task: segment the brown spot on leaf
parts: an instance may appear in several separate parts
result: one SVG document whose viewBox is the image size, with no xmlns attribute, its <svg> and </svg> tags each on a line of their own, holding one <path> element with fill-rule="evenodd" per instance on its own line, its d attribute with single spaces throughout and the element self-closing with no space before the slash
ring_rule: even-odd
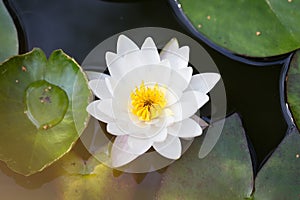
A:
<svg viewBox="0 0 300 200">
<path fill-rule="evenodd" d="M 22 70 L 23 72 L 27 72 L 27 68 L 24 66 L 22 66 Z"/>
<path fill-rule="evenodd" d="M 45 130 L 46 130 L 50 127 L 48 125 L 44 125 L 43 128 Z"/>
</svg>

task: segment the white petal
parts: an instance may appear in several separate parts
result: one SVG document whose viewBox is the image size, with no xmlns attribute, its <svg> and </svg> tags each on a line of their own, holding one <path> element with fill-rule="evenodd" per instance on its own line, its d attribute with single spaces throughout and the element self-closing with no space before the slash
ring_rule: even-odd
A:
<svg viewBox="0 0 300 200">
<path fill-rule="evenodd" d="M 189 85 L 192 75 L 192 71 L 193 71 L 191 67 L 186 67 L 179 70 L 172 70 L 172 71 L 169 83 L 168 82 L 168 87 L 169 87 L 174 91 L 180 91 L 181 94 Z"/>
<path fill-rule="evenodd" d="M 167 102 L 166 107 L 167 107 L 177 102 L 180 98 L 182 94 L 182 91 L 177 90 L 175 93 L 173 89 L 168 87 L 169 88 L 165 87 L 161 87 L 160 90 L 165 94 L 165 98 Z"/>
<path fill-rule="evenodd" d="M 112 77 L 119 79 L 127 73 L 137 67 L 148 65 L 158 64 L 160 62 L 160 58 L 156 47 L 153 41 L 150 37 L 146 39 L 143 45 L 141 51 L 135 43 L 125 36 L 121 34 L 118 41 L 117 49 L 118 55 L 110 52 L 106 53 L 106 59 L 109 70 Z"/>
<path fill-rule="evenodd" d="M 193 69 L 192 67 L 185 67 L 187 68 L 182 68 L 178 70 L 179 74 L 184 78 L 187 83 L 190 83 L 192 77 Z"/>
<path fill-rule="evenodd" d="M 147 37 L 149 38 L 146 38 L 141 48 L 141 59 L 143 59 L 143 63 L 147 65 L 156 64 L 158 64 L 160 62 L 160 58 L 159 53 L 158 54 L 157 48 L 152 38 L 151 37 Z"/>
<path fill-rule="evenodd" d="M 153 144 L 153 148 L 160 154 L 165 157 L 171 159 L 176 159 L 180 158 L 181 154 L 181 143 L 179 138 L 174 136 L 168 135 L 165 141 L 163 142 L 156 142 Z"/>
<path fill-rule="evenodd" d="M 86 75 L 87 73 L 88 80 L 100 79 L 104 79 L 111 76 L 108 75 L 103 73 L 102 73 L 94 71 L 91 71 L 85 70 Z"/>
<path fill-rule="evenodd" d="M 189 61 L 189 57 L 190 49 L 188 46 L 184 46 L 182 47 L 177 50 L 177 52 L 181 57 L 187 61 Z"/>
<path fill-rule="evenodd" d="M 105 114 L 98 109 L 98 105 L 101 100 L 97 100 L 99 101 L 94 101 L 87 106 L 87 112 L 91 115 L 98 120 L 99 120 L 106 123 L 113 122 L 113 118 Z"/>
<path fill-rule="evenodd" d="M 104 79 L 105 81 L 106 86 L 108 90 L 112 97 L 113 93 L 113 85 L 114 81 L 112 77 L 109 77 Z"/>
<path fill-rule="evenodd" d="M 121 126 L 126 132 L 131 133 L 129 134 L 139 137 L 148 138 L 150 137 L 146 135 L 150 134 L 151 136 L 150 132 L 154 132 L 153 131 L 153 130 L 151 131 L 151 125 L 143 122 L 137 123 L 134 122 L 136 121 L 127 121 L 127 124 L 125 120 L 121 125 L 123 126 Z"/>
<path fill-rule="evenodd" d="M 108 66 L 115 62 L 115 60 L 116 60 L 121 56 L 119 56 L 116 54 L 112 52 L 109 52 L 109 51 L 105 53 L 105 57 L 107 66 Z"/>
<path fill-rule="evenodd" d="M 162 127 L 160 127 L 153 125 L 147 124 L 144 122 L 143 122 L 136 124 L 131 121 L 125 121 L 121 122 L 118 120 L 117 120 L 119 127 L 125 132 L 129 134 L 134 137 L 147 140 L 150 140 L 160 133 Z"/>
<path fill-rule="evenodd" d="M 127 137 L 129 136 L 125 135 L 127 136 L 117 136 L 112 146 L 111 155 L 111 161 L 112 167 L 119 167 L 127 164 L 135 159 L 139 156 L 138 154 L 134 154 L 128 151 L 127 151 L 126 147 L 127 143 Z"/>
<path fill-rule="evenodd" d="M 184 92 L 180 100 L 181 103 L 185 102 L 188 103 L 195 103 L 197 105 L 197 109 L 201 108 L 204 104 L 208 102 L 209 98 L 206 94 L 196 91 L 186 91 L 188 92 Z"/>
<path fill-rule="evenodd" d="M 178 40 L 176 38 L 172 38 L 164 47 L 162 51 L 162 53 L 170 51 L 172 52 L 173 51 L 177 51 L 175 50 L 179 49 L 179 47 Z"/>
<path fill-rule="evenodd" d="M 174 120 L 173 113 L 170 112 L 173 112 L 169 109 L 168 108 L 164 109 L 164 110 L 161 117 L 157 119 L 159 119 L 159 121 L 155 124 L 153 124 L 157 127 L 167 127 L 174 123 Z"/>
<path fill-rule="evenodd" d="M 120 136 L 116 137 L 123 141 L 121 146 L 116 146 L 118 147 L 122 147 L 122 149 L 127 151 L 128 152 L 133 154 L 137 154 L 140 155 L 144 153 L 152 146 L 153 142 L 150 140 L 145 139 L 141 139 L 127 135 L 128 136 Z"/>
<path fill-rule="evenodd" d="M 155 49 L 151 49 L 137 50 L 131 51 L 123 55 L 119 59 L 118 63 L 117 68 L 120 72 L 121 76 L 118 78 L 120 78 L 128 73 L 134 69 L 138 67 L 152 65 L 152 64 L 156 64 L 160 62 L 158 53 L 156 47 Z M 154 55 L 158 54 L 157 55 L 157 56 Z"/>
<path fill-rule="evenodd" d="M 159 120 L 158 118 L 154 119 L 153 119 L 149 121 L 144 122 L 145 124 L 150 125 L 156 124 L 160 121 Z"/>
<path fill-rule="evenodd" d="M 189 88 L 188 90 L 195 90 L 204 93 L 208 93 L 216 84 L 219 80 L 220 79 L 220 75 L 216 73 L 202 73 L 200 74 L 199 74 L 192 76 Z"/>
<path fill-rule="evenodd" d="M 165 56 L 161 56 L 161 60 L 165 59 L 170 61 L 171 66 L 172 68 L 177 70 L 178 69 L 182 68 L 187 67 L 188 63 L 188 60 L 185 60 L 179 55 L 175 52 L 171 53 L 172 52 L 168 53 L 170 52 L 166 53 L 165 52 Z"/>
<path fill-rule="evenodd" d="M 165 93 L 165 96 L 167 103 L 166 105 L 167 107 L 174 104 L 174 103 L 178 102 L 181 96 L 179 96 L 179 95 L 183 94 L 179 92 L 181 91 L 176 91 L 177 94 L 176 95 L 174 91 L 171 92 L 169 91 Z"/>
<path fill-rule="evenodd" d="M 115 54 L 111 52 L 106 52 L 105 58 L 106 56 L 106 61 L 110 75 L 114 78 L 118 80 L 119 79 L 125 74 L 129 71 L 128 70 L 130 67 L 124 59 L 116 54 Z"/>
<path fill-rule="evenodd" d="M 112 99 L 105 99 L 97 101 L 99 102 L 97 106 L 98 110 L 99 110 L 106 115 L 112 118 L 115 118 L 115 115 L 113 109 L 112 103 Z"/>
<path fill-rule="evenodd" d="M 111 77 L 104 79 L 109 82 L 107 85 L 110 86 L 109 90 L 110 88 L 112 95 L 115 88 L 118 83 L 118 80 L 117 80 L 110 76 Z"/>
<path fill-rule="evenodd" d="M 161 127 L 158 127 L 141 121 L 134 118 L 132 120 L 132 117 L 134 117 L 132 113 L 124 112 L 119 112 L 118 109 L 114 109 L 114 113 L 116 117 L 115 121 L 118 127 L 116 128 L 120 129 L 119 132 L 121 131 L 126 133 L 127 134 L 137 138 L 144 139 L 151 139 L 161 131 Z"/>
<path fill-rule="evenodd" d="M 118 38 L 117 45 L 117 54 L 120 55 L 124 55 L 130 53 L 128 52 L 138 51 L 139 49 L 138 47 L 134 42 L 124 35 L 120 35 Z"/>
<path fill-rule="evenodd" d="M 129 134 L 127 133 L 120 128 L 116 123 L 112 122 L 113 123 L 108 123 L 106 129 L 107 127 L 107 132 L 108 132 L 113 135 L 116 135 L 114 136 Z"/>
<path fill-rule="evenodd" d="M 128 111 L 130 112 L 127 112 L 127 117 L 126 118 L 130 120 L 133 124 L 137 124 L 141 123 L 141 122 L 136 115 L 135 116 L 132 112 Z"/>
<path fill-rule="evenodd" d="M 101 99 L 110 98 L 112 97 L 112 94 L 110 90 L 107 85 L 108 82 L 104 79 L 95 79 L 90 81 L 89 82 L 89 86 L 93 92 L 97 97 Z"/>
<path fill-rule="evenodd" d="M 141 48 L 142 50 L 145 49 L 149 49 L 153 50 L 153 49 L 157 50 L 157 48 L 152 38 L 151 37 L 147 37 L 144 42 Z"/>
<path fill-rule="evenodd" d="M 123 135 L 121 136 L 117 136 L 114 142 L 113 143 L 111 154 L 112 162 L 113 167 L 118 167 L 126 164 L 130 162 L 147 151 L 148 150 L 149 150 L 153 143 L 151 140 L 142 140 L 127 135 Z"/>
<path fill-rule="evenodd" d="M 152 138 L 152 141 L 155 142 L 164 142 L 162 141 L 166 140 L 167 136 L 167 132 L 168 133 L 166 128 L 163 128 L 157 135 Z"/>
<path fill-rule="evenodd" d="M 160 54 L 161 60 L 166 59 L 170 61 L 171 65 L 172 68 L 177 69 L 183 68 L 188 66 L 187 65 L 189 60 L 189 47 L 187 46 L 181 47 L 179 50 L 178 46 L 178 42 L 177 39 L 172 39 L 162 50 Z"/>
<path fill-rule="evenodd" d="M 193 119 L 189 118 L 177 123 L 175 123 L 171 126 L 168 127 L 168 133 L 174 136 L 175 136 L 183 138 L 192 138 L 198 136 L 202 134 L 202 129 L 198 123 L 196 123 Z"/>
<path fill-rule="evenodd" d="M 145 81 L 145 83 L 147 82 L 158 83 L 163 85 L 167 85 L 167 82 L 168 84 L 170 78 L 171 72 L 170 64 L 168 60 L 164 60 L 159 63 L 160 64 L 153 65 L 146 67 L 142 67 L 146 69 L 140 70 L 139 71 L 136 75 L 140 77 L 140 79 Z M 146 74 L 143 74 L 144 73 Z"/>
<path fill-rule="evenodd" d="M 174 115 L 175 119 L 175 122 L 180 121 L 182 120 L 190 117 L 197 112 L 197 110 L 203 106 L 209 99 L 209 97 L 205 94 L 200 92 L 194 91 L 186 91 L 188 92 L 184 92 L 179 102 L 169 107 L 172 111 Z"/>
<path fill-rule="evenodd" d="M 160 84 L 164 86 L 169 82 L 169 78 L 171 73 L 171 71 L 168 65 L 167 66 L 168 62 L 166 60 L 166 63 L 162 63 L 155 65 L 149 66 L 139 67 L 131 71 L 124 76 L 116 85 L 113 92 L 114 100 L 115 98 L 118 102 L 119 106 L 127 109 L 128 107 L 128 103 L 130 103 L 130 93 L 134 91 L 136 87 L 140 86 L 142 82 L 144 82 L 146 86 L 152 86 L 156 84 L 156 83 Z"/>
<path fill-rule="evenodd" d="M 127 54 L 123 57 L 127 64 L 126 71 L 127 69 L 127 73 L 134 69 L 134 68 L 146 65 L 148 65 L 147 60 L 145 60 L 142 54 L 142 51 L 138 50 L 136 51 L 134 51 Z"/>
</svg>

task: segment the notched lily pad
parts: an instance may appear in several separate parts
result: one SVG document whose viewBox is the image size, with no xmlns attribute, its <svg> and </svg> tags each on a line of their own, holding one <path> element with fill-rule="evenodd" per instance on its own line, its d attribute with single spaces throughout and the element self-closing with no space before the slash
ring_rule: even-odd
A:
<svg viewBox="0 0 300 200">
<path fill-rule="evenodd" d="M 299 10 L 300 6 L 300 1 L 277 0 L 245 1 L 228 0 L 224 1 L 216 0 L 180 0 L 179 2 L 184 13 L 192 24 L 191 26 L 210 40 L 217 45 L 237 54 L 253 57 L 269 57 L 284 54 L 292 51 L 300 47 L 300 14 Z"/>
<path fill-rule="evenodd" d="M 2 62 L 9 57 L 15 55 L 17 55 L 18 51 L 18 40 L 17 31 L 16 29 L 13 21 L 5 7 L 3 1 L 0 1 L 0 50 L 0 63 Z"/>
<path fill-rule="evenodd" d="M 197 138 L 181 159 L 170 165 L 164 175 L 161 187 L 158 193 L 158 199 L 162 200 L 166 199 L 205 199 L 209 200 L 216 199 L 229 199 L 227 200 L 249 198 L 251 194 L 253 186 L 253 176 L 251 159 L 244 131 L 240 120 L 237 114 L 235 114 L 226 119 L 224 127 L 220 137 L 217 143 L 210 153 L 205 158 L 201 159 L 198 156 L 203 137 Z M 219 130 L 218 126 L 222 125 L 221 121 L 213 124 L 210 128 Z"/>
<path fill-rule="evenodd" d="M 257 176 L 255 183 L 255 192 L 254 197 L 258 200 L 272 200 L 295 199 L 299 199 L 300 195 L 300 137 L 299 132 L 294 130 L 295 131 L 285 137 L 285 138 L 266 163 L 260 171 Z"/>
<path fill-rule="evenodd" d="M 77 63 L 60 50 L 57 50 L 52 53 L 48 60 L 43 52 L 39 49 L 34 49 L 33 51 L 23 55 L 13 57 L 5 62 L 0 67 L 0 131 L 0 159 L 6 162 L 9 167 L 14 171 L 26 175 L 30 175 L 39 171 L 58 159 L 71 149 L 73 144 L 78 138 L 86 126 L 89 115 L 86 111 L 86 107 L 90 101 L 91 95 L 87 82 L 87 78 Z"/>
<path fill-rule="evenodd" d="M 289 105 L 292 115 L 297 126 L 300 128 L 300 50 L 298 50 L 293 56 L 291 60 L 289 68 L 287 74 L 286 88 L 287 96 L 287 101 Z"/>
</svg>

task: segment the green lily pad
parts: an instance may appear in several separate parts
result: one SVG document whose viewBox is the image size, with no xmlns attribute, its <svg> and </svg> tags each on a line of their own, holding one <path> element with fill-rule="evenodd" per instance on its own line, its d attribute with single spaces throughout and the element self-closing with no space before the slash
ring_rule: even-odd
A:
<svg viewBox="0 0 300 200">
<path fill-rule="evenodd" d="M 300 136 L 297 130 L 286 136 L 286 137 L 272 155 L 267 162 L 259 172 L 256 179 L 255 184 L 255 192 L 254 197 L 258 200 L 272 200 L 295 199 L 299 199 L 300 191 Z"/>
<path fill-rule="evenodd" d="M 18 54 L 18 40 L 17 31 L 16 29 L 13 21 L 5 7 L 3 1 L 0 1 L 0 46 L 0 63 L 9 57 Z"/>
<path fill-rule="evenodd" d="M 170 165 L 164 175 L 161 187 L 158 193 L 158 199 L 204 199 L 211 200 L 218 199 L 227 200 L 250 198 L 253 186 L 253 176 L 251 159 L 244 131 L 240 120 L 237 114 L 235 114 L 226 119 L 223 131 L 217 143 L 211 152 L 204 159 L 199 159 L 198 155 L 201 145 L 203 137 L 200 137 L 195 140 L 189 150 L 183 155 L 181 159 Z M 217 130 L 221 122 L 216 122 L 211 128 Z"/>
<path fill-rule="evenodd" d="M 62 199 L 66 200 L 99 199 L 121 199 L 125 200 L 138 199 L 142 199 L 146 196 L 150 197 L 154 195 L 161 180 L 161 176 L 157 172 L 153 173 L 136 175 L 120 172 L 112 169 L 102 164 L 93 157 L 92 157 L 85 161 L 75 154 L 71 152 L 62 159 L 61 165 L 65 170 L 66 172 L 64 176 L 59 179 L 59 189 L 62 190 Z"/>
<path fill-rule="evenodd" d="M 300 47 L 300 1 L 292 0 L 293 1 L 283 0 L 253 0 L 255 1 L 229 0 L 224 1 L 216 0 L 180 0 L 179 2 L 183 11 L 192 24 L 193 27 L 207 38 L 217 45 L 237 54 L 253 57 L 266 57 L 284 54 L 292 51 Z"/>
<path fill-rule="evenodd" d="M 287 94 L 287 101 L 289 105 L 292 115 L 297 126 L 300 127 L 300 51 L 297 51 L 294 55 L 291 61 L 287 74 L 286 88 Z"/>
<path fill-rule="evenodd" d="M 57 50 L 52 53 L 48 60 L 43 52 L 39 49 L 36 49 L 26 54 L 13 57 L 5 62 L 0 67 L 0 131 L 0 159 L 4 161 L 15 172 L 25 175 L 30 175 L 42 170 L 68 152 L 85 128 L 89 117 L 86 108 L 90 101 L 91 95 L 87 82 L 87 78 L 77 63 L 60 50 Z"/>
</svg>

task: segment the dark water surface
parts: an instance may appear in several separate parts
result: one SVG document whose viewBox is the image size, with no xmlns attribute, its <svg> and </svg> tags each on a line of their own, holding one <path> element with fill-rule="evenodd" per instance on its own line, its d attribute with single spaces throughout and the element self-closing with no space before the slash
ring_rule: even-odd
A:
<svg viewBox="0 0 300 200">
<path fill-rule="evenodd" d="M 178 21 L 167 1 L 157 0 L 127 1 L 74 0 L 6 0 L 5 2 L 18 24 L 21 42 L 20 52 L 22 53 L 36 47 L 43 49 L 48 56 L 54 49 L 61 49 L 81 63 L 87 54 L 98 44 L 112 35 L 129 29 L 143 27 L 162 27 L 176 30 L 192 36 Z M 242 116 L 244 127 L 255 150 L 258 166 L 271 151 L 279 144 L 287 129 L 287 125 L 283 117 L 280 103 L 279 80 L 283 63 L 267 66 L 254 66 L 230 59 L 199 41 L 212 57 L 219 69 L 225 85 L 228 104 L 228 113 L 237 112 Z M 48 195 L 55 190 L 55 184 L 51 184 L 44 188 L 44 183 L 53 181 L 55 177 L 50 176 L 40 180 L 41 174 L 30 178 L 24 178 L 11 172 L 0 162 L 0 191 L 7 195 L 15 193 L 9 186 L 5 190 L 4 183 L 15 185 L 16 199 L 22 199 L 22 195 L 25 191 L 38 199 L 38 196 L 51 199 Z M 78 152 L 85 157 L 87 153 L 79 142 L 76 146 Z M 45 174 L 54 174 L 50 171 L 56 169 L 51 166 Z M 27 190 L 41 188 L 36 191 Z"/>
</svg>

